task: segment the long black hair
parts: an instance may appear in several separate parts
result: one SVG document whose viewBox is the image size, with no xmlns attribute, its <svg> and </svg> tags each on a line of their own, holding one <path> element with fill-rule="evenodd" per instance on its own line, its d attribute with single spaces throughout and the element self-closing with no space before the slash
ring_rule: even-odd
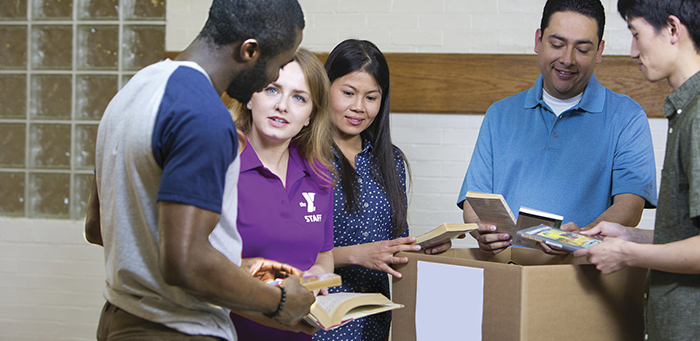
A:
<svg viewBox="0 0 700 341">
<path fill-rule="evenodd" d="M 407 207 L 406 194 L 401 184 L 395 159 L 395 149 L 406 160 L 400 149 L 392 144 L 390 134 L 390 75 L 387 62 L 383 54 L 373 43 L 363 40 L 349 39 L 342 42 L 331 51 L 325 63 L 325 68 L 330 80 L 331 84 L 337 79 L 353 72 L 360 71 L 366 72 L 373 77 L 381 89 L 381 104 L 377 115 L 371 125 L 360 134 L 361 139 L 371 141 L 373 162 L 371 169 L 372 175 L 385 193 L 391 208 L 391 217 L 393 236 L 397 237 L 403 233 L 407 226 Z M 355 169 L 343 154 L 339 151 L 338 158 L 340 168 L 338 172 L 340 177 L 339 181 L 346 197 L 346 205 L 345 209 L 349 212 L 356 212 L 360 210 L 359 188 Z M 334 142 L 334 149 L 340 150 Z M 407 160 L 405 169 L 409 170 Z"/>
</svg>

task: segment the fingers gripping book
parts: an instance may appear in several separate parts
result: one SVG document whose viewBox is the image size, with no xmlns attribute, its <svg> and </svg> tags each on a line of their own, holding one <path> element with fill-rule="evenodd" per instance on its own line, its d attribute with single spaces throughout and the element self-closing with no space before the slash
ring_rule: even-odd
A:
<svg viewBox="0 0 700 341">
<path fill-rule="evenodd" d="M 513 239 L 513 244 L 533 248 L 538 241 L 556 247 L 571 251 L 581 248 L 589 247 L 598 243 L 598 239 L 585 236 L 580 234 L 559 229 L 562 223 L 563 217 L 559 215 L 525 207 L 520 207 L 517 221 L 502 195 L 497 194 L 474 192 L 470 191 L 466 194 L 466 199 L 482 223 L 496 226 L 496 232 L 509 234 Z"/>
</svg>

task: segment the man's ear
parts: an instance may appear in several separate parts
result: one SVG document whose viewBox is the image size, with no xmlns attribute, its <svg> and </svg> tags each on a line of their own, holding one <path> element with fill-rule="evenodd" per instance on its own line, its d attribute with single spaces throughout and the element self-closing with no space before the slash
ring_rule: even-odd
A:
<svg viewBox="0 0 700 341">
<path fill-rule="evenodd" d="M 238 57 L 243 63 L 247 63 L 251 62 L 255 63 L 260 57 L 261 53 L 259 44 L 256 39 L 246 39 L 240 46 L 240 48 L 238 51 Z"/>
<path fill-rule="evenodd" d="M 681 31 L 685 28 L 679 18 L 673 15 L 670 15 L 667 21 L 667 28 L 671 44 L 675 44 L 680 40 L 681 36 Z"/>
<path fill-rule="evenodd" d="M 537 28 L 535 38 L 535 43 L 534 52 L 537 53 L 539 52 L 540 45 L 542 41 L 542 30 Z"/>
<path fill-rule="evenodd" d="M 602 58 L 603 52 L 605 45 L 605 40 L 601 40 L 600 44 L 599 44 L 597 53 L 596 64 L 600 64 L 602 62 Z"/>
</svg>

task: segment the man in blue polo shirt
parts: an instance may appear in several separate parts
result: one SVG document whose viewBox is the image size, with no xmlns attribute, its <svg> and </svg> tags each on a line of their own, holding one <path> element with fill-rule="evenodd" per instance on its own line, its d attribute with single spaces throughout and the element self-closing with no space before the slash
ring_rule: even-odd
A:
<svg viewBox="0 0 700 341">
<path fill-rule="evenodd" d="M 604 9 L 599 0 L 548 0 L 545 6 L 540 28 L 536 32 L 535 49 L 541 74 L 532 88 L 497 102 L 489 108 L 483 121 L 473 155 L 459 195 L 458 204 L 464 211 L 464 222 L 478 222 L 478 218 L 465 200 L 466 191 L 501 193 L 514 213 L 524 206 L 562 215 L 568 223 L 563 227 L 574 230 L 581 226 L 586 229 L 603 220 L 616 222 L 626 226 L 637 226 L 644 208 L 656 205 L 656 186 L 654 160 L 650 130 L 644 110 L 628 96 L 617 94 L 602 86 L 593 74 L 595 66 L 601 62 L 604 45 L 602 38 L 605 20 Z M 504 233 L 493 233 L 495 226 L 480 225 L 477 238 L 481 251 L 494 255 L 511 245 L 512 237 Z"/>
</svg>

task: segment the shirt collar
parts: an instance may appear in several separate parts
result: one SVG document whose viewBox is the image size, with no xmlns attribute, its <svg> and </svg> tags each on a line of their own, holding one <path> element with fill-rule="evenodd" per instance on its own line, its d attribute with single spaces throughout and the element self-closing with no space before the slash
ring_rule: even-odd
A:
<svg viewBox="0 0 700 341">
<path fill-rule="evenodd" d="M 601 113 L 605 105 L 605 89 L 596 78 L 593 74 L 584 91 L 580 102 L 569 110 L 580 110 L 591 113 Z M 525 109 L 533 109 L 539 105 L 546 107 L 546 103 L 542 100 L 543 84 L 543 78 L 540 74 L 534 86 L 527 91 L 524 106 Z"/>
<path fill-rule="evenodd" d="M 358 153 L 358 155 L 363 155 L 371 152 L 372 146 L 371 142 L 368 140 L 363 139 L 363 150 Z M 334 147 L 332 147 L 332 151 L 336 159 L 340 158 L 339 151 Z"/>
<path fill-rule="evenodd" d="M 294 141 L 291 141 L 289 145 L 289 160 L 287 174 L 289 178 L 297 178 L 302 176 L 309 175 L 309 173 L 305 168 L 300 154 Z M 264 168 L 262 163 L 247 139 L 246 140 L 246 147 L 240 155 L 241 160 L 240 171 L 241 173 L 255 169 Z M 301 171 L 303 173 L 296 174 Z"/>
<path fill-rule="evenodd" d="M 664 103 L 664 112 L 666 117 L 670 117 L 676 113 L 677 109 L 681 109 L 687 106 L 700 92 L 700 72 L 698 72 L 685 81 L 680 87 L 672 92 L 666 99 Z"/>
</svg>

